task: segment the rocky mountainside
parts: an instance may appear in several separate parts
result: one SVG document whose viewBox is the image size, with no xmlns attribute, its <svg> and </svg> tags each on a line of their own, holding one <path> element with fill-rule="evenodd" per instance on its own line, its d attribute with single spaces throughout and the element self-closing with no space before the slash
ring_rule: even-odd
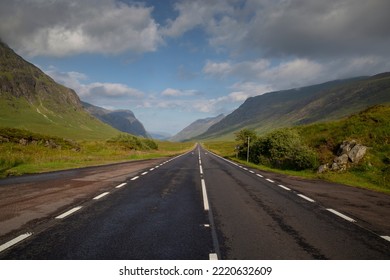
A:
<svg viewBox="0 0 390 280">
<path fill-rule="evenodd" d="M 149 137 L 142 123 L 137 119 L 132 111 L 128 110 L 116 110 L 112 111 L 84 102 L 82 102 L 84 108 L 94 116 L 103 122 L 123 132 L 126 132 L 138 136 Z"/>
<path fill-rule="evenodd" d="M 83 109 L 80 99 L 74 91 L 57 83 L 51 78 L 34 65 L 26 61 L 18 55 L 4 43 L 0 41 L 0 125 L 4 127 L 27 129 L 37 133 L 41 133 L 73 139 L 105 139 L 117 135 L 118 131 L 96 119 Z"/>
<path fill-rule="evenodd" d="M 178 141 L 176 142 L 188 140 L 196 137 L 207 131 L 211 126 L 217 123 L 222 120 L 225 116 L 221 113 L 219 116 L 202 119 L 197 120 L 192 123 L 186 127 L 174 136 L 169 139 L 172 141 Z"/>
<path fill-rule="evenodd" d="M 300 88 L 267 93 L 259 96 L 249 98 L 238 108 L 219 122 L 212 126 L 203 134 L 199 136 L 200 139 L 215 138 L 234 138 L 234 132 L 246 127 L 254 129 L 259 133 L 263 133 L 277 128 L 303 124 L 315 123 L 320 121 L 335 120 L 365 109 L 370 106 L 383 103 L 390 102 L 390 73 L 384 73 L 369 77 L 359 77 L 350 79 L 333 81 L 317 85 Z"/>
</svg>

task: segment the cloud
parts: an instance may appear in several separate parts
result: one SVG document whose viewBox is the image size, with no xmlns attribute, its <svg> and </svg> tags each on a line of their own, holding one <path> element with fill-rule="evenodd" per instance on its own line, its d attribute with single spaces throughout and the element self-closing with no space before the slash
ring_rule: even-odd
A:
<svg viewBox="0 0 390 280">
<path fill-rule="evenodd" d="M 151 14 L 153 9 L 140 4 L 127 4 L 113 0 L 91 0 L 75 1 L 59 0 L 50 2 L 21 0 L 19 1 L 7 0 L 0 2 L 0 16 L 2 20 L 0 27 L 0 37 L 18 51 L 31 57 L 41 55 L 58 57 L 83 53 L 117 54 L 128 50 L 137 53 L 141 53 L 155 51 L 162 42 L 157 23 L 153 19 Z"/>
<path fill-rule="evenodd" d="M 195 90 L 182 90 L 170 88 L 167 88 L 161 92 L 161 95 L 167 97 L 177 97 L 192 96 L 199 95 L 200 93 L 199 91 Z"/>
</svg>

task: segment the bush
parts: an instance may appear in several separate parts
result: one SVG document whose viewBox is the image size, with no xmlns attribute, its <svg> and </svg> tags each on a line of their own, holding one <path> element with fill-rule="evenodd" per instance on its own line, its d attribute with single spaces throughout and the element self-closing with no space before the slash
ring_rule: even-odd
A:
<svg viewBox="0 0 390 280">
<path fill-rule="evenodd" d="M 282 130 L 278 130 L 258 139 L 258 141 L 253 145 L 251 158 L 257 157 L 255 163 L 261 164 L 275 168 L 295 170 L 302 170 L 316 167 L 317 163 L 317 158 L 315 153 L 307 146 L 303 144 L 298 133 L 292 130 L 286 129 Z"/>
<path fill-rule="evenodd" d="M 158 146 L 156 142 L 155 142 L 151 139 L 141 138 L 128 134 L 121 134 L 116 137 L 110 139 L 106 142 L 113 144 L 118 144 L 122 147 L 126 149 L 135 150 L 149 150 L 154 149 L 154 150 L 158 149 Z"/>
</svg>

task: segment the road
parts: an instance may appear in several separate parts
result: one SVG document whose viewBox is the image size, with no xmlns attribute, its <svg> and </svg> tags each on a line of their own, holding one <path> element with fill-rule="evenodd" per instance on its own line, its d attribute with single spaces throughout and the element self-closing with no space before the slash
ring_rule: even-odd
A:
<svg viewBox="0 0 390 280">
<path fill-rule="evenodd" d="M 390 259 L 390 243 L 387 230 L 389 222 L 388 215 L 367 221 L 358 214 L 342 212 L 333 201 L 328 199 L 323 200 L 309 192 L 305 193 L 293 185 L 289 185 L 270 174 L 249 169 L 219 157 L 198 146 L 192 151 L 175 158 L 151 162 L 142 162 L 142 166 L 124 174 L 125 168 L 117 166 L 106 167 L 103 172 L 105 180 L 112 182 L 81 198 L 66 203 L 47 216 L 9 233 L 0 241 L 0 259 L 203 259 Z M 383 202 L 378 211 L 388 211 L 390 204 L 388 195 L 378 195 Z M 84 179 L 78 177 L 78 182 L 85 182 L 84 187 L 98 184 L 86 173 Z M 110 170 L 118 173 L 109 179 Z M 13 187 L 13 192 L 17 192 L 17 187 Z M 94 172 L 95 180 L 99 173 Z M 0 187 L 6 189 L 5 183 Z"/>
</svg>

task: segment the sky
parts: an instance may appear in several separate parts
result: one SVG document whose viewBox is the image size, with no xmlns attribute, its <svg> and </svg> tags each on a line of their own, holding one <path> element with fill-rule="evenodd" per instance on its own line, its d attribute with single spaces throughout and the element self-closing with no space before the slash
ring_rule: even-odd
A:
<svg viewBox="0 0 390 280">
<path fill-rule="evenodd" d="M 20 55 L 40 68 L 58 82 L 74 89 L 83 101 L 109 109 L 131 109 L 149 132 L 165 132 L 173 135 L 195 120 L 229 113 L 239 106 L 249 97 L 263 94 L 267 92 L 300 87 L 332 80 L 379 73 L 390 71 L 390 0 L 157 0 L 85 0 L 81 1 L 61 0 L 1 0 L 0 5 L 0 38 Z"/>
</svg>

